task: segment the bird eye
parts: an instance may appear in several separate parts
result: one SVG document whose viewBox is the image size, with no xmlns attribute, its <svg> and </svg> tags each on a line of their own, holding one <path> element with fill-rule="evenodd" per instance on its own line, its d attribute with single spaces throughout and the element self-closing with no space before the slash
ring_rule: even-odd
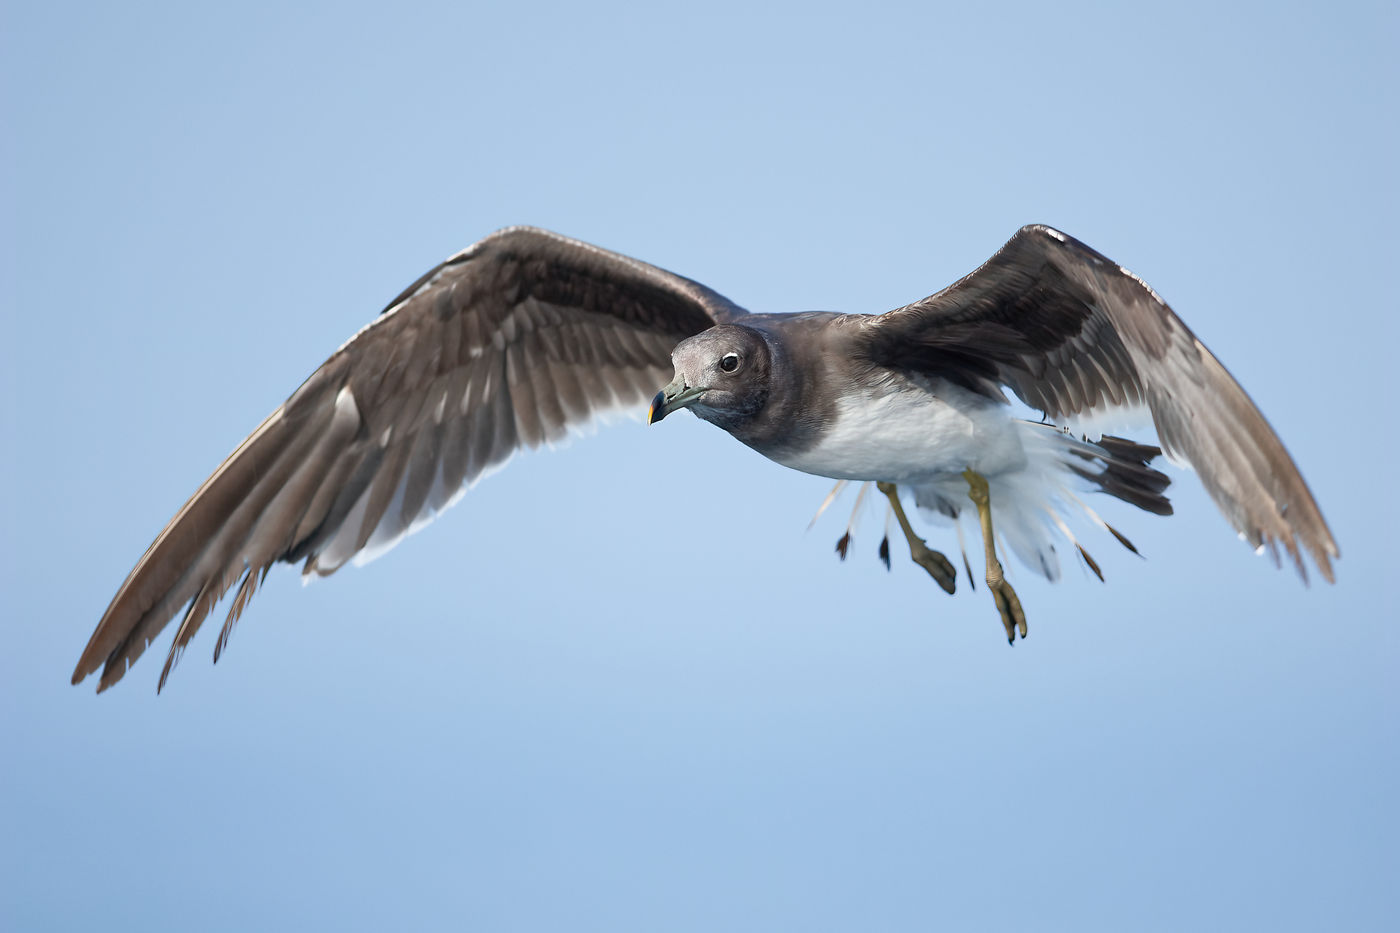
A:
<svg viewBox="0 0 1400 933">
<path fill-rule="evenodd" d="M 719 363 L 720 369 L 726 373 L 732 373 L 738 370 L 740 361 L 739 356 L 735 353 L 728 353 L 723 356 Z"/>
</svg>

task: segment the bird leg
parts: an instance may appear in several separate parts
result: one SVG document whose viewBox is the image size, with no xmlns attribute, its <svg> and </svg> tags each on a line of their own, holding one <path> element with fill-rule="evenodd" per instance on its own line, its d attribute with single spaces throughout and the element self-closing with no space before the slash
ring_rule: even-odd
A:
<svg viewBox="0 0 1400 933">
<path fill-rule="evenodd" d="M 991 591 L 1007 634 L 1009 643 L 1014 643 L 1018 629 L 1021 639 L 1027 638 L 1027 623 L 1019 598 L 1012 587 L 1005 579 L 1002 565 L 996 556 L 990 504 L 989 485 L 986 478 L 969 467 L 962 473 L 969 486 L 969 498 L 977 507 L 986 556 L 986 583 Z"/>
<path fill-rule="evenodd" d="M 877 489 L 888 498 L 895 516 L 909 544 L 913 561 L 926 570 L 945 591 L 950 594 L 954 593 L 956 572 L 950 561 L 942 554 L 927 547 L 925 541 L 915 534 L 899 500 L 896 484 L 885 482 L 877 482 Z"/>
</svg>

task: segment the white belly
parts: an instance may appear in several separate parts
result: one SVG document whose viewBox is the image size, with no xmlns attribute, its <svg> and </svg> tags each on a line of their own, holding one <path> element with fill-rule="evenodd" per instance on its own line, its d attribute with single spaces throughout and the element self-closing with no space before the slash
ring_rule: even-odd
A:
<svg viewBox="0 0 1400 933">
<path fill-rule="evenodd" d="M 792 469 L 837 479 L 915 484 L 958 475 L 970 467 L 988 477 L 1024 467 L 1026 459 L 1016 427 L 1006 407 L 952 386 L 939 386 L 939 396 L 925 391 L 909 392 L 907 387 L 875 397 L 845 397 L 838 402 L 834 421 L 818 445 L 801 453 L 773 458 Z"/>
</svg>

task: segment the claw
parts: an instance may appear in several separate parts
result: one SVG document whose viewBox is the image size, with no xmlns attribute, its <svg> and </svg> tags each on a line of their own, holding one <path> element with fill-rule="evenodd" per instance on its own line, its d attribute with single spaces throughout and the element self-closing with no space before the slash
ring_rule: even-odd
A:
<svg viewBox="0 0 1400 933">
<path fill-rule="evenodd" d="M 942 554 L 927 547 L 925 541 L 914 533 L 900 502 L 896 484 L 884 482 L 876 482 L 877 490 L 887 497 L 896 518 L 905 535 L 910 548 L 912 560 L 929 573 L 945 592 L 951 594 L 955 592 L 956 571 L 950 561 Z"/>
<path fill-rule="evenodd" d="M 944 554 L 931 549 L 920 539 L 915 539 L 910 542 L 912 560 L 927 571 L 945 592 L 951 594 L 955 593 L 955 582 L 956 572 L 954 567 Z"/>
<path fill-rule="evenodd" d="M 1019 599 L 1013 588 L 1003 579 L 999 584 L 989 585 L 1007 635 L 1009 644 L 1014 644 L 1017 632 L 1024 641 L 1028 632 L 1025 616 Z"/>
</svg>

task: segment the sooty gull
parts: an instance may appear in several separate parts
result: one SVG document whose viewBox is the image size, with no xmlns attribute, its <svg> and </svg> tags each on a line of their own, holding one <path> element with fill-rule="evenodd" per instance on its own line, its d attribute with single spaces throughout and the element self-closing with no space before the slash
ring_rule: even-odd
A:
<svg viewBox="0 0 1400 933">
<path fill-rule="evenodd" d="M 1084 516 L 1131 547 L 1075 493 L 1096 489 L 1155 513 L 1168 514 L 1167 477 L 1149 465 L 1161 450 L 1112 436 L 1079 435 L 1057 425 L 1119 409 L 1147 409 L 1167 454 L 1193 468 L 1230 523 L 1256 550 L 1285 551 L 1306 581 L 1305 553 L 1329 582 L 1338 548 L 1303 478 L 1258 409 L 1220 363 L 1145 282 L 1083 244 L 1047 226 L 1026 226 L 976 271 L 928 298 L 884 314 L 752 314 L 701 284 L 633 259 L 542 230 L 516 226 L 486 237 L 420 277 L 325 362 L 222 463 L 163 529 L 116 593 L 76 666 L 74 684 L 100 669 L 99 692 L 115 683 L 183 606 L 159 686 L 215 604 L 239 582 L 213 654 L 217 662 L 235 623 L 273 562 L 303 562 L 303 575 L 329 575 L 351 559 L 363 564 L 419 528 L 519 450 L 558 441 L 610 410 L 636 408 L 652 397 L 649 422 L 685 407 L 781 465 L 842 481 L 876 481 L 909 544 L 912 558 L 952 593 L 955 568 L 914 533 L 901 502 L 902 491 L 931 518 L 974 521 L 985 550 L 986 578 L 1009 640 L 1026 634 L 1025 616 L 995 551 L 1000 539 L 1037 573 L 1058 578 L 1057 543 L 1068 543 L 1098 573 L 1064 519 Z M 1045 415 L 1041 424 L 1013 416 L 1006 389 Z"/>
</svg>

